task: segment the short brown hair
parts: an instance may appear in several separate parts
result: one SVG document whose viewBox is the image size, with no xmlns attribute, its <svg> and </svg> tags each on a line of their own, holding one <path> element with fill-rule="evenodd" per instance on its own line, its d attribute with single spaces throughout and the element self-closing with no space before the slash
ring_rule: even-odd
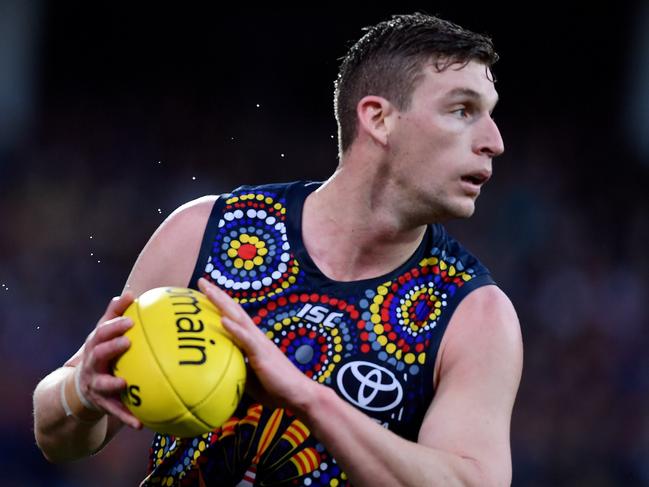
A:
<svg viewBox="0 0 649 487">
<path fill-rule="evenodd" d="M 395 15 L 390 19 L 364 29 L 366 33 L 350 49 L 342 61 L 335 84 L 334 109 L 339 131 L 339 145 L 341 154 L 348 149 L 356 136 L 356 106 L 364 96 L 375 95 L 385 97 L 400 110 L 408 109 L 412 93 L 421 75 L 424 62 L 435 61 L 438 71 L 442 71 L 452 64 L 466 64 L 475 59 L 490 68 L 498 59 L 490 38 L 467 30 L 446 20 L 420 13 L 405 15 Z"/>
</svg>

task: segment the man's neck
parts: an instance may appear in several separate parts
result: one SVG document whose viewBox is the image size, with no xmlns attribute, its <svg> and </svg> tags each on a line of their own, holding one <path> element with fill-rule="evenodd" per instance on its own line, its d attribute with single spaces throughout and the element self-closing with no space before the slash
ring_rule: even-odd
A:
<svg viewBox="0 0 649 487">
<path fill-rule="evenodd" d="M 302 236 L 306 250 L 321 272 L 331 279 L 339 281 L 353 281 L 381 276 L 397 268 L 413 255 L 425 234 L 425 226 L 410 224 L 399 211 L 400 203 L 394 200 L 398 197 L 378 172 L 373 175 L 348 165 L 342 165 L 318 190 L 310 194 L 305 201 L 302 220 Z"/>
</svg>

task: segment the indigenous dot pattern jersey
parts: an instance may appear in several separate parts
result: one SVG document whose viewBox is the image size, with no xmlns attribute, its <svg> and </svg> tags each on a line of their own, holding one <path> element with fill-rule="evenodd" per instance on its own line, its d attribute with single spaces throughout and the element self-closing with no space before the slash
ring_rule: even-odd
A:
<svg viewBox="0 0 649 487">
<path fill-rule="evenodd" d="M 351 282 L 336 282 L 321 274 L 303 246 L 301 226 L 303 202 L 322 183 L 298 182 L 288 184 L 242 187 L 217 199 L 208 222 L 196 267 L 190 285 L 195 288 L 200 277 L 208 278 L 230 294 L 247 311 L 257 325 L 306 376 L 334 390 L 343 399 L 386 428 L 407 439 L 415 441 L 425 413 L 433 397 L 433 370 L 442 335 L 458 303 L 473 289 L 493 283 L 487 269 L 450 236 L 440 224 L 429 225 L 416 252 L 397 269 L 381 277 Z M 245 395 L 233 417 L 218 429 L 192 439 L 155 434 L 150 452 L 149 473 L 141 485 L 244 486 L 348 486 L 349 479 L 325 447 L 310 432 L 303 422 L 288 410 L 264 407 Z"/>
</svg>

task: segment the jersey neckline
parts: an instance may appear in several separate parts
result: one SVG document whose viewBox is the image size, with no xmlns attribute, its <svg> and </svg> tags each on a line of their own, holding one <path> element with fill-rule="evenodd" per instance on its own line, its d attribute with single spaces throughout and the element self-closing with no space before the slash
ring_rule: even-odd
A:
<svg viewBox="0 0 649 487">
<path fill-rule="evenodd" d="M 287 217 L 286 225 L 288 242 L 299 267 L 301 267 L 309 281 L 323 289 L 331 288 L 342 289 L 350 289 L 358 287 L 370 288 L 394 279 L 417 266 L 421 260 L 425 257 L 426 251 L 430 246 L 432 235 L 432 225 L 427 225 L 425 233 L 417 248 L 411 256 L 395 269 L 380 276 L 354 281 L 337 281 L 326 276 L 317 266 L 305 248 L 302 235 L 302 223 L 304 203 L 307 197 L 324 183 L 320 181 L 298 181 L 288 187 L 286 195 Z"/>
</svg>

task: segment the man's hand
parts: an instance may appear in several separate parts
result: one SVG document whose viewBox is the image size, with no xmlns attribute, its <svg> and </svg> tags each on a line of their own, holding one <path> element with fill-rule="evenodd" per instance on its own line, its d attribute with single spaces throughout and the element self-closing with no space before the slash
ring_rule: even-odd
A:
<svg viewBox="0 0 649 487">
<path fill-rule="evenodd" d="M 199 288 L 221 312 L 223 325 L 246 356 L 253 376 L 249 377 L 247 387 L 253 397 L 263 403 L 277 407 L 287 408 L 300 415 L 310 401 L 320 385 L 303 374 L 256 325 L 242 307 L 232 299 L 229 295 L 207 280 L 201 277 L 198 282 Z"/>
<path fill-rule="evenodd" d="M 120 398 L 120 394 L 126 387 L 126 380 L 112 375 L 112 363 L 129 348 L 130 342 L 127 337 L 123 336 L 126 331 L 133 326 L 132 319 L 121 316 L 134 299 L 131 293 L 127 292 L 120 297 L 113 298 L 109 304 L 104 314 L 99 320 L 95 329 L 87 338 L 83 347 L 66 365 L 76 365 L 74 380 L 78 381 L 78 390 L 82 395 L 81 401 L 86 400 L 92 408 L 103 413 L 109 413 L 133 428 L 140 429 L 143 424 L 125 407 Z"/>
</svg>

